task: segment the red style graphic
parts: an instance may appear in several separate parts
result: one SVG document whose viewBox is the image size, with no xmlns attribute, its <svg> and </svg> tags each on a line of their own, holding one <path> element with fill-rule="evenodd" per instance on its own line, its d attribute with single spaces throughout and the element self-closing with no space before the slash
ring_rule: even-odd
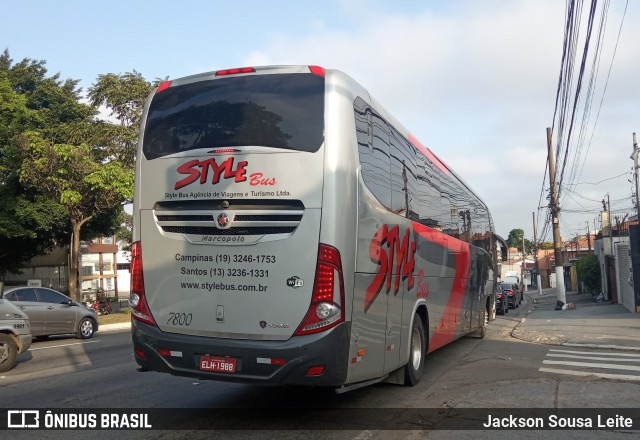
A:
<svg viewBox="0 0 640 440">
<path fill-rule="evenodd" d="M 461 309 L 463 303 L 468 276 L 470 260 L 470 248 L 468 243 L 452 238 L 440 232 L 431 229 L 415 222 L 413 226 L 414 231 L 420 238 L 445 247 L 451 254 L 455 255 L 455 272 L 451 289 L 448 299 L 440 320 L 435 327 L 435 332 L 430 338 L 428 346 L 430 352 L 451 342 L 455 335 L 455 329 Z"/>
<path fill-rule="evenodd" d="M 176 182 L 174 189 L 179 189 L 191 184 L 199 179 L 201 185 L 207 182 L 209 170 L 212 170 L 211 183 L 214 185 L 220 182 L 221 177 L 225 179 L 229 179 L 233 178 L 236 182 L 243 182 L 247 180 L 246 173 L 247 161 L 239 161 L 234 170 L 234 158 L 230 157 L 223 162 L 218 164 L 214 158 L 209 159 L 202 161 L 192 160 L 181 165 L 177 168 L 177 172 L 181 174 L 187 174 L 188 176 Z"/>
<path fill-rule="evenodd" d="M 377 274 L 366 291 L 364 309 L 366 313 L 379 294 L 383 285 L 386 285 L 386 292 L 390 293 L 392 277 L 395 273 L 393 292 L 397 295 L 400 285 L 400 277 L 404 280 L 408 278 L 408 289 L 412 288 L 414 283 L 413 276 L 415 265 L 416 239 L 411 241 L 411 228 L 406 229 L 402 241 L 400 237 L 400 233 L 397 225 L 390 229 L 385 223 L 375 234 L 370 244 L 369 253 L 371 259 L 379 265 Z"/>
<path fill-rule="evenodd" d="M 423 298 L 428 298 L 429 294 L 429 283 L 425 279 L 425 273 L 423 269 L 420 269 L 418 275 L 416 295 L 416 299 Z"/>
</svg>

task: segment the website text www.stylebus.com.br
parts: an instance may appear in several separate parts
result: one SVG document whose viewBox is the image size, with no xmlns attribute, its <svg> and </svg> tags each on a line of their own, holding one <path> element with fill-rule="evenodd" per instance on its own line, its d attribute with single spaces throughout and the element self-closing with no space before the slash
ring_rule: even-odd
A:
<svg viewBox="0 0 640 440">
<path fill-rule="evenodd" d="M 628 432 L 640 430 L 640 411 L 631 408 L 609 409 L 579 408 L 560 409 L 546 408 L 490 409 L 464 408 L 287 408 L 219 408 L 195 409 L 189 408 L 119 409 L 109 408 L 7 409 L 0 412 L 0 430 L 22 430 L 29 429 L 62 430 L 151 430 L 308 430 L 602 430 Z M 325 420 L 332 420 L 328 427 Z"/>
</svg>

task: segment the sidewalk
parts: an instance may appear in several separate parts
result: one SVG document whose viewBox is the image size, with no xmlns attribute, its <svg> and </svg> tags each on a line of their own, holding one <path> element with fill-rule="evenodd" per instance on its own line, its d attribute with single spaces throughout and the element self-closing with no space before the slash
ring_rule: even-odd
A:
<svg viewBox="0 0 640 440">
<path fill-rule="evenodd" d="M 570 292 L 566 292 L 566 303 L 575 303 L 576 309 L 570 310 L 555 310 L 557 298 L 556 288 L 543 290 L 543 295 L 539 295 L 538 290 L 532 290 L 525 293 L 528 299 L 530 306 L 526 316 L 515 328 L 512 333 L 513 337 L 530 342 L 555 345 L 608 348 L 640 351 L 640 314 L 630 312 L 620 304 L 602 303 L 593 302 L 592 295 Z"/>
<path fill-rule="evenodd" d="M 98 329 L 98 333 L 103 332 L 115 331 L 120 330 L 130 329 L 131 327 L 131 322 L 127 322 L 123 323 L 119 323 L 109 324 L 100 325 Z"/>
</svg>

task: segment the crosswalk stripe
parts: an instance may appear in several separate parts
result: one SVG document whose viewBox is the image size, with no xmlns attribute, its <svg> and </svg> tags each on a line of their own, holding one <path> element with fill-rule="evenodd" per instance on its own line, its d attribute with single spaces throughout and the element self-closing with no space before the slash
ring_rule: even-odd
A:
<svg viewBox="0 0 640 440">
<path fill-rule="evenodd" d="M 563 365 L 572 366 L 583 367 L 598 368 L 619 370 L 640 371 L 640 366 L 621 365 L 615 364 L 610 364 L 590 363 L 584 362 L 562 361 L 558 361 L 544 360 L 543 364 Z"/>
<path fill-rule="evenodd" d="M 569 358 L 574 359 L 595 360 L 600 361 L 605 361 L 628 362 L 640 362 L 640 357 L 628 359 L 628 358 L 599 357 L 593 356 L 583 356 L 563 354 L 547 354 L 547 358 L 548 357 Z"/>
<path fill-rule="evenodd" d="M 542 361 L 542 367 L 538 370 L 542 372 L 586 377 L 590 376 L 608 379 L 632 381 L 640 381 L 640 374 L 621 374 L 624 372 L 635 373 L 640 371 L 640 353 L 629 353 L 614 351 L 606 349 L 587 351 L 559 349 L 549 349 L 545 357 Z M 621 371 L 619 375 L 616 370 Z"/>
<path fill-rule="evenodd" d="M 618 357 L 631 357 L 640 359 L 640 353 L 638 354 L 621 353 L 613 352 L 608 352 L 604 353 L 589 351 L 590 352 L 580 351 L 569 350 L 555 349 L 549 349 L 550 352 L 566 353 L 571 354 L 580 354 L 591 355 L 595 354 L 600 355 L 604 355 Z"/>
</svg>

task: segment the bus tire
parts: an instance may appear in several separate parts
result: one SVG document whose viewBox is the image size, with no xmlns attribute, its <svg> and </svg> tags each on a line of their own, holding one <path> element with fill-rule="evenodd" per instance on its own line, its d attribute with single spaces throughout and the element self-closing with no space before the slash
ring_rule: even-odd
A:
<svg viewBox="0 0 640 440">
<path fill-rule="evenodd" d="M 409 361 L 405 368 L 405 385 L 414 386 L 419 383 L 423 373 L 426 353 L 426 333 L 420 315 L 416 314 L 414 317 L 410 338 L 410 352 Z"/>
</svg>

